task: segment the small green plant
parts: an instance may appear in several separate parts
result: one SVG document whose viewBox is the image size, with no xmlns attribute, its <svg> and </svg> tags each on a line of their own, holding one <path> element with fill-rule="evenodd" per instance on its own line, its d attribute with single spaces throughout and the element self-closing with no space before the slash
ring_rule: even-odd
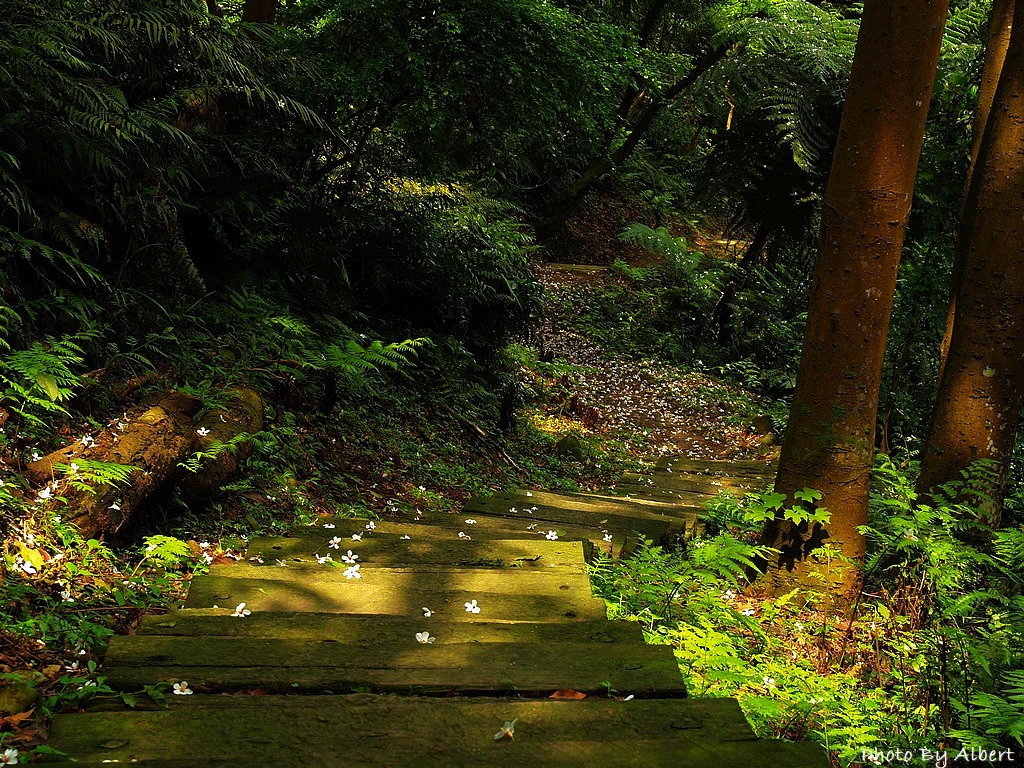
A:
<svg viewBox="0 0 1024 768">
<path fill-rule="evenodd" d="M 136 467 L 117 463 L 94 460 L 79 459 L 68 464 L 58 463 L 53 464 L 54 472 L 62 474 L 72 488 L 89 492 L 94 492 L 105 486 L 123 486 L 129 483 L 134 472 L 139 471 Z"/>
<path fill-rule="evenodd" d="M 784 506 L 787 499 L 786 495 L 774 492 L 747 495 L 742 514 L 750 523 L 757 525 L 776 518 L 786 520 L 796 524 L 806 523 L 827 525 L 830 519 L 830 514 L 827 509 L 815 506 L 815 502 L 822 498 L 822 492 L 806 487 L 793 493 L 794 498 L 798 503 L 788 507 Z"/>
<path fill-rule="evenodd" d="M 67 402 L 81 382 L 81 377 L 73 371 L 83 363 L 84 352 L 80 344 L 87 339 L 82 335 L 62 338 L 48 338 L 44 341 L 33 341 L 23 348 L 12 350 L 7 342 L 0 336 L 0 348 L 8 350 L 0 360 L 0 403 L 22 419 L 25 425 L 37 429 L 44 429 L 48 426 L 42 417 L 67 413 L 62 403 Z"/>
<path fill-rule="evenodd" d="M 178 466 L 192 473 L 197 473 L 205 462 L 216 460 L 222 454 L 236 454 L 239 446 L 252 440 L 253 436 L 247 433 L 242 433 L 232 437 L 227 441 L 214 440 L 208 445 L 194 452 L 183 462 L 179 462 Z"/>
</svg>

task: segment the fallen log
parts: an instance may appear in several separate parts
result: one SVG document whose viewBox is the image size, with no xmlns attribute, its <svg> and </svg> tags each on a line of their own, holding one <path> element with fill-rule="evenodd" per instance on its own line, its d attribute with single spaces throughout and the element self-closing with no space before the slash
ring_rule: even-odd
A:
<svg viewBox="0 0 1024 768">
<path fill-rule="evenodd" d="M 187 501 L 205 499 L 217 493 L 223 485 L 240 476 L 244 462 L 251 454 L 253 445 L 247 437 L 263 429 L 264 401 L 254 389 L 240 388 L 231 391 L 228 395 L 226 408 L 210 410 L 196 422 L 197 451 L 208 451 L 218 445 L 222 448 L 212 451 L 213 455 L 199 462 L 195 472 L 182 467 L 172 480 L 179 490 L 180 495 Z"/>
<path fill-rule="evenodd" d="M 195 418 L 203 406 L 199 398 L 180 392 L 163 392 L 152 395 L 114 420 L 97 436 L 88 435 L 27 465 L 24 474 L 29 481 L 40 487 L 38 500 L 62 507 L 64 520 L 75 525 L 86 539 L 117 533 L 155 493 L 178 484 L 195 498 L 207 495 L 239 472 L 239 455 L 245 456 L 244 436 L 262 428 L 262 399 L 254 390 L 240 389 L 232 392 L 228 409 L 209 411 L 196 423 Z M 104 471 L 96 462 L 132 467 L 123 483 L 102 483 L 88 482 Z M 209 460 L 198 462 L 197 472 L 186 472 L 182 467 L 198 450 L 213 454 Z M 210 450 L 216 441 L 237 446 L 234 456 L 229 450 Z"/>
</svg>

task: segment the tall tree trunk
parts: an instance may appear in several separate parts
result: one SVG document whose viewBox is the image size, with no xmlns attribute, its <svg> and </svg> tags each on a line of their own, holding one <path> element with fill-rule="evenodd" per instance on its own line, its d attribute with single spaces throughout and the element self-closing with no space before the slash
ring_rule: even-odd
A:
<svg viewBox="0 0 1024 768">
<path fill-rule="evenodd" d="M 882 364 L 896 278 L 948 5 L 943 0 L 866 0 L 841 124 L 824 203 L 817 257 L 795 395 L 784 440 L 775 489 L 792 501 L 795 493 L 808 486 L 824 493 L 819 505 L 831 511 L 831 523 L 824 529 L 779 518 L 766 524 L 761 541 L 780 550 L 769 569 L 768 588 L 775 593 L 809 577 L 838 603 L 852 596 L 859 582 L 858 568 L 840 563 L 818 562 L 810 553 L 826 539 L 854 563 L 864 560 L 865 539 L 856 529 L 867 522 L 867 507 Z"/>
<path fill-rule="evenodd" d="M 976 164 L 982 140 L 1008 47 L 1014 11 L 1014 0 L 993 0 L 977 107 L 972 130 L 972 141 L 970 159 L 964 190 L 965 203 Z M 956 297 L 962 281 L 964 266 L 959 247 L 954 263 L 946 325 L 941 345 L 939 381 L 942 377 L 952 334 L 956 305 Z"/>
<path fill-rule="evenodd" d="M 242 22 L 269 23 L 274 23 L 276 19 L 277 7 L 277 0 L 246 0 L 243 7 L 242 18 Z"/>
<path fill-rule="evenodd" d="M 992 500 L 984 505 L 992 524 L 998 524 L 1008 470 L 1024 394 L 1024 3 L 1016 3 L 1008 47 L 966 195 L 956 257 L 962 264 L 963 275 L 955 299 L 955 313 L 932 426 L 923 456 L 918 490 L 925 493 L 944 481 L 959 479 L 960 472 L 977 458 L 997 461 L 998 473 L 983 489 Z"/>
</svg>

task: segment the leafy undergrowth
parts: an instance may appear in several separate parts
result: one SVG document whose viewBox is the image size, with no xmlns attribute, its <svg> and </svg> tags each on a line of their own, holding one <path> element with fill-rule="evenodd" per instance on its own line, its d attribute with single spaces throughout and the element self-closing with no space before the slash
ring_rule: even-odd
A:
<svg viewBox="0 0 1024 768">
<path fill-rule="evenodd" d="M 634 557 L 623 562 L 598 561 L 592 577 L 612 616 L 642 624 L 648 642 L 673 646 L 692 696 L 735 696 L 759 736 L 818 740 L 840 765 L 880 762 L 895 749 L 916 757 L 950 748 L 949 760 L 981 750 L 1005 763 L 1021 753 L 1024 737 L 1024 569 L 1021 557 L 1024 531 L 986 529 L 977 510 L 947 502 L 932 507 L 918 503 L 912 488 L 913 465 L 898 466 L 886 457 L 877 464 L 868 534 L 873 548 L 866 575 L 867 587 L 860 602 L 842 616 L 822 609 L 824 595 L 803 587 L 777 597 L 765 598 L 746 580 L 761 551 L 755 543 L 761 519 L 780 502 L 773 494 L 721 498 L 708 505 L 707 521 L 720 533 L 691 542 L 685 551 L 671 551 L 646 543 Z M 950 499 L 970 483 L 970 477 L 945 489 Z"/>
</svg>

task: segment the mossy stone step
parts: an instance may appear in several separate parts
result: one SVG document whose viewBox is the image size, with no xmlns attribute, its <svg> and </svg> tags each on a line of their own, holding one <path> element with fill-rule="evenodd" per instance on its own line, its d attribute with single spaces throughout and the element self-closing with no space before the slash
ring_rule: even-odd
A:
<svg viewBox="0 0 1024 768">
<path fill-rule="evenodd" d="M 625 695 L 669 697 L 687 695 L 675 657 L 669 646 L 596 643 L 448 642 L 420 643 L 412 632 L 392 643 L 370 635 L 359 642 L 233 637 L 131 636 L 114 638 L 107 656 L 106 682 L 117 690 L 132 691 L 162 681 L 173 682 L 186 679 L 194 690 L 205 692 L 257 690 L 267 693 L 344 693 L 362 691 L 429 694 L 514 695 L 544 698 L 563 688 L 594 695 L 608 692 L 609 686 Z M 423 620 L 420 631 L 432 631 L 440 624 Z"/>
<path fill-rule="evenodd" d="M 608 495 L 627 500 L 649 500 L 667 502 L 684 506 L 699 506 L 712 497 L 708 495 L 700 495 L 672 489 L 657 487 L 653 483 L 640 482 L 620 481 L 614 486 L 605 490 Z"/>
<path fill-rule="evenodd" d="M 644 498 L 624 499 L 622 497 L 610 495 L 606 492 L 592 491 L 571 494 L 580 499 L 592 500 L 596 503 L 628 505 L 628 509 L 676 517 L 692 518 L 700 516 L 704 511 L 703 507 L 697 506 L 688 506 L 670 500 L 648 499 Z"/>
<path fill-rule="evenodd" d="M 724 475 L 710 476 L 689 475 L 672 473 L 658 473 L 650 475 L 642 475 L 625 472 L 618 485 L 635 485 L 647 488 L 651 487 L 664 488 L 681 491 L 712 497 L 724 492 L 733 493 L 741 493 L 751 492 L 764 487 L 764 483 L 758 478 L 729 477 Z"/>
<path fill-rule="evenodd" d="M 554 568 L 585 572 L 584 546 L 578 541 L 550 541 L 538 536 L 528 539 L 496 539 L 477 541 L 456 538 L 436 540 L 421 537 L 405 539 L 391 535 L 368 535 L 358 542 L 343 538 L 337 550 L 330 547 L 333 529 L 306 527 L 295 534 L 284 537 L 260 537 L 248 542 L 247 557 L 260 556 L 267 564 L 279 559 L 291 563 L 296 562 L 313 563 L 316 557 L 331 554 L 336 561 L 349 550 L 357 552 L 363 565 L 434 564 L 452 566 L 477 566 L 487 568 L 513 568 L 525 570 L 546 570 Z M 473 531 L 472 525 L 465 525 L 466 529 Z"/>
<path fill-rule="evenodd" d="M 361 555 L 358 560 L 359 570 L 357 575 L 347 576 L 347 563 L 336 561 L 321 565 L 303 562 L 280 565 L 239 562 L 212 567 L 208 576 L 196 576 L 191 588 L 211 577 L 247 580 L 264 580 L 264 589 L 281 584 L 288 590 L 322 584 L 334 585 L 354 590 L 370 588 L 399 589 L 411 586 L 420 590 L 438 589 L 500 594 L 512 591 L 522 594 L 541 594 L 558 596 L 570 591 L 591 595 L 591 585 L 585 567 L 550 567 L 533 569 L 475 566 L 453 566 L 429 563 L 401 565 L 363 564 Z"/>
<path fill-rule="evenodd" d="M 484 500 L 499 500 L 519 510 L 512 515 L 521 517 L 524 507 L 529 517 L 543 516 L 549 507 L 557 515 L 567 511 L 589 513 L 602 519 L 611 515 L 612 519 L 623 518 L 629 521 L 637 519 L 674 523 L 680 519 L 692 525 L 697 515 L 693 508 L 669 502 L 660 502 L 652 500 L 629 500 L 592 493 L 574 492 L 553 492 L 535 491 L 529 492 L 521 491 L 495 494 L 489 497 L 479 497 Z M 467 504 L 467 512 L 473 509 L 474 499 Z M 594 519 L 588 515 L 579 519 L 589 521 Z"/>
<path fill-rule="evenodd" d="M 655 466 L 655 470 L 706 475 L 722 474 L 736 476 L 743 476 L 760 477 L 772 481 L 777 471 L 777 462 L 772 462 L 748 460 L 704 460 L 673 456 L 659 458 Z"/>
<path fill-rule="evenodd" d="M 545 541 L 548 530 L 554 530 L 558 541 L 582 541 L 585 559 L 589 560 L 594 548 L 615 556 L 622 556 L 636 546 L 636 540 L 631 531 L 608 529 L 607 536 L 600 528 L 562 523 L 546 524 L 542 521 L 463 512 L 458 514 L 436 513 L 416 518 L 374 520 L 375 528 L 371 535 L 363 527 L 370 521 L 352 518 L 328 518 L 324 521 L 335 527 L 323 530 L 322 526 L 304 526 L 291 532 L 293 537 L 341 537 L 346 548 L 355 548 L 358 543 L 351 540 L 353 534 L 361 536 L 364 542 L 374 537 L 383 539 L 453 541 L 524 540 Z M 476 524 L 466 524 L 465 519 L 476 519 Z"/>
<path fill-rule="evenodd" d="M 365 694 L 340 696 L 171 696 L 167 711 L 103 712 L 57 716 L 50 730 L 50 745 L 82 763 L 118 762 L 154 766 L 250 766 L 257 764 L 281 766 L 441 766 L 457 768 L 487 766 L 553 766 L 571 768 L 588 765 L 713 768 L 740 768 L 768 764 L 775 768 L 828 768 L 827 756 L 817 745 L 756 740 L 735 700 L 727 699 L 587 699 L 576 701 L 470 698 L 441 699 Z M 516 721 L 514 738 L 493 738 L 510 721 Z"/>
<path fill-rule="evenodd" d="M 436 616 L 424 617 L 422 607 L 415 618 L 380 615 L 360 615 L 293 613 L 254 613 L 242 620 L 232 616 L 228 609 L 185 609 L 144 617 L 136 635 L 236 637 L 252 637 L 270 639 L 330 640 L 341 643 L 359 643 L 369 638 L 383 645 L 404 643 L 417 633 L 428 629 L 438 643 L 491 642 L 556 643 L 560 642 L 641 645 L 645 642 L 640 625 L 634 622 L 595 619 L 561 623 L 469 620 L 436 622 Z M 117 659 L 112 649 L 107 658 L 108 665 Z M 112 638 L 111 649 L 115 648 L 121 638 Z"/>
<path fill-rule="evenodd" d="M 369 568 L 362 579 L 345 580 L 341 569 L 288 567 L 247 568 L 243 565 L 216 569 L 209 575 L 194 578 L 185 605 L 189 608 L 233 607 L 242 602 L 253 612 L 288 612 L 303 611 L 320 613 L 377 614 L 411 617 L 422 615 L 422 606 L 429 606 L 444 620 L 490 619 L 540 621 L 568 621 L 603 618 L 606 614 L 605 602 L 591 596 L 586 576 L 571 573 L 541 574 L 504 569 L 500 571 L 432 572 L 409 570 L 387 573 L 381 568 Z M 466 612 L 464 603 L 478 600 L 479 614 Z"/>
<path fill-rule="evenodd" d="M 657 541 L 666 541 L 671 534 L 690 529 L 697 521 L 686 516 L 672 515 L 650 511 L 639 506 L 627 509 L 628 503 L 565 494 L 534 492 L 529 498 L 522 492 L 496 494 L 490 497 L 476 497 L 467 502 L 465 512 L 477 516 L 484 515 L 528 520 L 542 529 L 548 527 L 556 529 L 559 524 L 581 526 L 595 532 L 636 532 Z"/>
</svg>

